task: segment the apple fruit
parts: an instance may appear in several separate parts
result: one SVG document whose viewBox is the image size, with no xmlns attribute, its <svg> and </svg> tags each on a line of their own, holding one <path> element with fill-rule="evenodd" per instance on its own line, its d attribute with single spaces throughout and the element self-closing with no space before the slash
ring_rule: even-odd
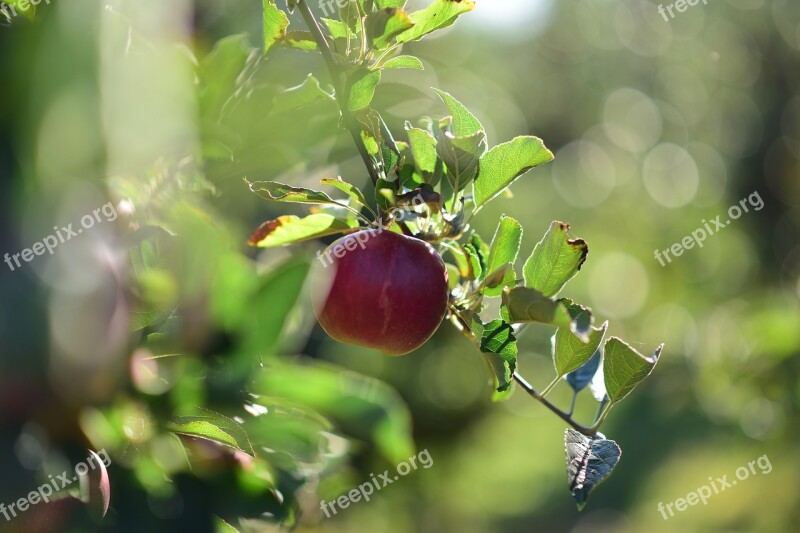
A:
<svg viewBox="0 0 800 533">
<path fill-rule="evenodd" d="M 370 229 L 350 234 L 337 240 L 318 256 L 325 270 L 314 277 L 319 281 L 312 290 L 315 313 L 320 324 L 329 335 L 339 341 L 374 348 L 391 355 L 404 355 L 418 348 L 432 336 L 444 318 L 449 298 L 448 272 L 441 257 L 431 245 L 419 239 L 384 230 Z"/>
</svg>

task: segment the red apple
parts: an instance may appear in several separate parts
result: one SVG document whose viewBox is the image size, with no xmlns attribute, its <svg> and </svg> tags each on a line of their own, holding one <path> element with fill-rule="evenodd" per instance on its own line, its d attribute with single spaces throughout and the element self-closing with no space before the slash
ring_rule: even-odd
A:
<svg viewBox="0 0 800 533">
<path fill-rule="evenodd" d="M 403 355 L 417 349 L 431 337 L 443 319 L 448 303 L 449 291 L 447 270 L 441 257 L 432 246 L 421 240 L 385 230 L 365 230 L 342 237 L 317 256 L 324 267 L 322 277 L 328 283 L 318 283 L 314 290 L 314 307 L 318 320 L 326 332 L 336 340 L 377 349 L 391 355 Z"/>
</svg>

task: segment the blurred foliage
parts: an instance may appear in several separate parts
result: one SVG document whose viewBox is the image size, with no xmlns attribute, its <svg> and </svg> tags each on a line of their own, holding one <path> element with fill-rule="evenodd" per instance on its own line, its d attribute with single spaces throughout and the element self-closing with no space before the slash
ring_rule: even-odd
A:
<svg viewBox="0 0 800 533">
<path fill-rule="evenodd" d="M 34 23 L 17 16 L 0 29 L 0 204 L 0 253 L 15 253 L 112 200 L 119 216 L 13 271 L 0 266 L 0 502 L 10 503 L 87 456 L 87 448 L 108 450 L 112 508 L 102 521 L 83 506 L 55 516 L 49 530 L 210 530 L 217 516 L 232 524 L 242 515 L 259 531 L 274 517 L 305 531 L 530 531 L 532 523 L 545 530 L 677 531 L 792 531 L 800 519 L 793 481 L 800 473 L 796 450 L 800 390 L 800 68 L 800 6 L 788 0 L 732 0 L 694 7 L 667 23 L 647 0 L 486 0 L 436 38 L 407 45 L 426 69 L 385 69 L 373 102 L 393 130 L 401 131 L 406 119 L 444 114 L 429 86 L 457 95 L 497 142 L 522 134 L 544 137 L 557 159 L 513 186 L 513 198 L 496 199 L 473 223 L 484 236 L 493 232 L 502 213 L 531 229 L 522 235 L 521 249 L 531 250 L 552 220 L 566 220 L 593 246 L 590 259 L 567 293 L 611 320 L 610 335 L 667 343 L 657 372 L 613 412 L 603 429 L 625 448 L 615 472 L 579 515 L 567 494 L 561 422 L 518 392 L 504 404 L 490 404 L 492 389 L 481 354 L 452 328 L 443 328 L 424 348 L 402 360 L 335 343 L 316 327 L 304 284 L 318 240 L 294 248 L 254 251 L 245 245 L 250 232 L 261 220 L 303 211 L 262 202 L 243 185 L 241 177 L 310 186 L 339 175 L 368 191 L 369 178 L 338 118 L 318 56 L 278 45 L 267 59 L 250 51 L 263 43 L 261 5 L 234 1 L 73 1 L 40 5 Z M 429 450 L 435 464 L 329 519 L 319 512 L 319 499 L 332 499 L 411 455 L 413 444 Z M 665 521 L 656 509 L 766 453 L 775 467 Z M 751 212 L 662 268 L 654 256 L 755 191 L 764 199 L 764 209 Z M 519 361 L 536 386 L 544 387 L 552 373 L 550 327 L 533 325 L 517 338 Z M 577 400 L 576 415 L 591 419 L 597 406 L 590 396 Z M 554 389 L 552 401 L 568 406 L 573 394 L 563 383 Z M 643 353 L 655 347 L 632 342 Z"/>
</svg>

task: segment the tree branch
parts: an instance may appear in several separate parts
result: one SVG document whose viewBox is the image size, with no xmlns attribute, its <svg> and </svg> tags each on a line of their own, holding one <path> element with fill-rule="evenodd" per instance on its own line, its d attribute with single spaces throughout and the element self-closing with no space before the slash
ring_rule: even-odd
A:
<svg viewBox="0 0 800 533">
<path fill-rule="evenodd" d="M 519 373 L 515 372 L 513 378 L 530 396 L 537 400 L 567 423 L 577 431 L 591 438 L 597 437 L 597 427 L 590 428 L 582 425 L 574 421 L 570 415 L 562 411 L 536 391 Z"/>
<path fill-rule="evenodd" d="M 350 132 L 373 183 L 376 184 L 380 176 L 374 162 L 367 149 L 361 137 L 361 128 L 347 105 L 347 97 L 342 79 L 342 70 L 339 66 L 328 43 L 327 39 L 309 6 L 307 0 L 300 0 L 297 5 L 301 14 L 313 37 L 322 55 L 327 68 L 331 76 L 336 95 L 336 99 L 341 111 L 343 122 Z"/>
</svg>

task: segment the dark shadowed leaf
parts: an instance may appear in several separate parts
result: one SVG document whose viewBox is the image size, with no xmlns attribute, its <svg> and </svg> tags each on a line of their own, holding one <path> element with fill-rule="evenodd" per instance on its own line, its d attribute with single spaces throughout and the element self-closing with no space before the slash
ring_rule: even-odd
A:
<svg viewBox="0 0 800 533">
<path fill-rule="evenodd" d="M 342 206 L 344 205 L 336 201 L 323 192 L 301 187 L 297 187 L 277 182 L 267 181 L 250 182 L 244 179 L 251 191 L 268 200 L 279 202 L 325 205 L 333 205 Z"/>
<path fill-rule="evenodd" d="M 516 368 L 517 350 L 516 340 L 511 325 L 500 320 L 495 320 L 483 326 L 480 349 L 486 356 L 495 377 L 495 388 L 497 393 L 510 393 L 513 374 Z M 508 394 L 501 396 L 495 394 L 495 399 L 504 399 Z"/>
<path fill-rule="evenodd" d="M 584 389 L 593 379 L 599 367 L 602 357 L 602 348 L 598 348 L 589 360 L 579 368 L 571 372 L 566 375 L 566 380 L 575 392 L 577 393 Z"/>
<path fill-rule="evenodd" d="M 518 287 L 511 289 L 506 289 L 503 294 L 503 306 L 508 314 L 508 320 L 513 323 L 538 322 L 571 328 L 572 320 L 566 307 L 563 303 L 546 297 L 537 290 L 524 287 Z"/>
<path fill-rule="evenodd" d="M 621 457 L 621 450 L 615 441 L 599 438 L 592 439 L 572 429 L 567 429 L 565 433 L 565 443 L 566 459 L 569 487 L 577 503 L 579 510 L 583 508 L 591 491 L 604 480 L 609 477 Z"/>
</svg>

